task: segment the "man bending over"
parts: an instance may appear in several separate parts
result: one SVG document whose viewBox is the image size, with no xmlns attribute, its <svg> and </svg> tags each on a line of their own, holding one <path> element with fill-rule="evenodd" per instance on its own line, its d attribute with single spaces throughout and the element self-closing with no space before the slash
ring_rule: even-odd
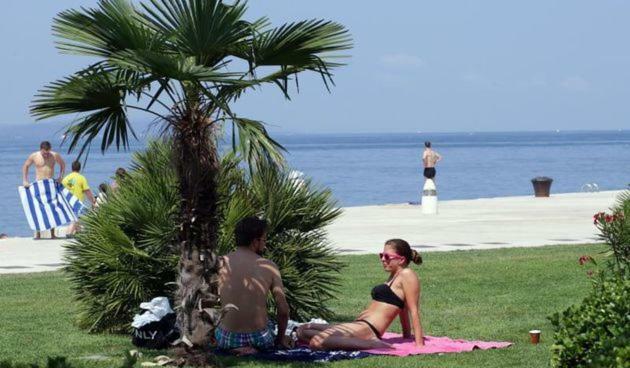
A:
<svg viewBox="0 0 630 368">
<path fill-rule="evenodd" d="M 219 275 L 219 291 L 222 307 L 232 303 L 239 309 L 229 311 L 214 332 L 218 347 L 239 355 L 253 354 L 261 350 L 271 349 L 274 345 L 282 346 L 289 315 L 289 307 L 286 301 L 282 280 L 278 267 L 271 261 L 262 257 L 266 244 L 267 222 L 256 217 L 247 217 L 240 221 L 235 228 L 236 250 L 224 256 L 222 266 Z M 277 308 L 278 335 L 274 336 L 269 324 L 267 309 L 267 298 L 269 291 L 273 295 Z"/>
</svg>

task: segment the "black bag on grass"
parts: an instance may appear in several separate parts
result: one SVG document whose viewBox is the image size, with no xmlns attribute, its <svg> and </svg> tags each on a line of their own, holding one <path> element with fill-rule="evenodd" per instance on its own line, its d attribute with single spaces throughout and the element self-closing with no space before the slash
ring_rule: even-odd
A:
<svg viewBox="0 0 630 368">
<path fill-rule="evenodd" d="M 132 324 L 133 329 L 132 334 L 132 343 L 138 347 L 152 349 L 163 349 L 169 347 L 170 344 L 179 338 L 180 333 L 176 323 L 176 315 L 171 309 L 167 298 L 163 297 L 153 298 L 152 302 L 143 303 L 139 306 L 146 312 L 136 315 Z"/>
<path fill-rule="evenodd" d="M 169 313 L 160 320 L 155 322 L 151 322 L 139 328 L 133 328 L 132 343 L 137 347 L 153 349 L 163 349 L 169 347 L 171 343 L 178 339 L 180 335 L 178 328 L 176 326 L 176 313 Z"/>
</svg>

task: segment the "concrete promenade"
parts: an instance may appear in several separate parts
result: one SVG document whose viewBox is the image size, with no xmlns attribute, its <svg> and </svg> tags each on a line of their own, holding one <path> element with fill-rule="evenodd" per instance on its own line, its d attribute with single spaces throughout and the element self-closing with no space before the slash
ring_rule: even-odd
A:
<svg viewBox="0 0 630 368">
<path fill-rule="evenodd" d="M 557 194 L 549 198 L 519 197 L 508 197 L 485 199 L 445 201 L 439 202 L 439 215 L 423 215 L 420 206 L 403 204 L 345 208 L 342 216 L 327 229 L 333 246 L 346 254 L 375 253 L 381 251 L 384 241 L 395 237 L 404 238 L 418 251 L 441 251 L 568 244 L 590 243 L 598 241 L 592 221 L 592 215 L 597 212 L 607 210 L 614 202 L 617 191 L 594 193 Z M 63 240 L 35 240 L 24 238 L 0 239 L 0 273 L 17 273 L 51 271 L 62 266 Z"/>
<path fill-rule="evenodd" d="M 536 198 L 532 196 L 491 198 L 483 199 L 443 201 L 439 203 L 439 215 L 422 215 L 421 206 L 404 204 L 345 208 L 344 215 L 329 227 L 330 239 L 335 246 L 348 253 L 378 253 L 387 239 L 395 237 L 405 239 L 418 251 L 440 251 L 518 247 L 530 247 L 557 244 L 576 244 L 598 242 L 592 220 L 593 213 L 607 210 L 612 206 L 619 191 L 605 191 L 607 192 L 558 194 L 548 198 Z"/>
</svg>

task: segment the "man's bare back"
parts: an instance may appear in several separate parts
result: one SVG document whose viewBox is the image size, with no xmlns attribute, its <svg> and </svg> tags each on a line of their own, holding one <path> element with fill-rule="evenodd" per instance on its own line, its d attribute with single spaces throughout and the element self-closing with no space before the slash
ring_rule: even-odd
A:
<svg viewBox="0 0 630 368">
<path fill-rule="evenodd" d="M 223 257 L 219 273 L 219 293 L 221 305 L 227 312 L 219 325 L 215 330 L 215 336 L 217 347 L 238 355 L 251 354 L 261 349 L 265 350 L 277 346 L 286 346 L 285 336 L 289 315 L 289 311 L 279 270 L 273 262 L 261 257 L 266 248 L 266 234 L 268 226 L 267 222 L 255 216 L 249 216 L 240 220 L 235 226 L 234 235 L 236 250 Z M 275 334 L 268 324 L 267 303 L 270 291 L 275 301 L 277 330 Z M 237 310 L 229 307 L 236 306 Z"/>
<path fill-rule="evenodd" d="M 222 328 L 234 332 L 242 332 L 247 333 L 261 330 L 266 328 L 268 320 L 267 309 L 267 297 L 270 291 L 276 296 L 280 295 L 285 298 L 279 271 L 276 265 L 271 261 L 262 257 L 246 248 L 238 247 L 236 251 L 229 253 L 223 257 L 223 264 L 219 274 L 220 278 L 219 294 L 221 298 L 222 305 L 233 304 L 240 310 L 228 312 L 221 323 Z"/>
<path fill-rule="evenodd" d="M 429 148 L 426 148 L 423 154 L 423 163 L 425 168 L 433 168 L 441 158 L 441 156 L 436 152 Z"/>
</svg>

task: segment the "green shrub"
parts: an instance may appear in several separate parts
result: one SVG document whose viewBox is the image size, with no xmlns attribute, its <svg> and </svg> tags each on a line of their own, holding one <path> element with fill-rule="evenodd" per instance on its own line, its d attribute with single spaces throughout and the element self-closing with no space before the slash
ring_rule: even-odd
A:
<svg viewBox="0 0 630 368">
<path fill-rule="evenodd" d="M 620 195 L 617 203 L 610 214 L 601 212 L 594 215 L 594 224 L 600 232 L 600 237 L 608 246 L 607 268 L 600 271 L 594 280 L 590 294 L 578 305 L 573 306 L 559 314 L 553 315 L 550 319 L 555 330 L 552 352 L 552 366 L 557 367 L 630 367 L 630 218 L 630 192 L 626 191 Z M 579 264 L 591 263 L 591 256 L 580 256 Z"/>
<path fill-rule="evenodd" d="M 630 271 L 630 190 L 621 193 L 618 197 L 616 205 L 612 208 L 612 213 L 608 214 L 604 212 L 600 212 L 594 215 L 594 223 L 599 231 L 599 238 L 603 240 L 609 247 L 608 255 L 610 256 L 608 264 L 612 272 L 621 273 Z"/>
<path fill-rule="evenodd" d="M 630 367 L 630 280 L 626 278 L 609 276 L 601 278 L 594 282 L 592 292 L 585 298 L 583 302 L 551 317 L 551 321 L 555 330 L 554 339 L 555 343 L 552 347 L 552 363 L 554 367 L 568 368 L 583 367 Z"/>
<path fill-rule="evenodd" d="M 152 143 L 146 152 L 136 154 L 128 177 L 120 183 L 120 189 L 109 196 L 107 203 L 83 217 L 83 229 L 67 247 L 66 267 L 80 306 L 79 325 L 92 331 L 128 332 L 130 322 L 140 303 L 158 296 L 173 296 L 179 251 L 175 248 L 179 201 L 176 176 L 170 164 L 170 148 L 168 144 Z M 292 308 L 290 317 L 301 320 L 313 317 L 331 318 L 333 312 L 326 307 L 338 286 L 338 273 L 342 266 L 335 253 L 328 245 L 324 228 L 340 214 L 329 190 L 317 188 L 307 179 L 301 186 L 290 178 L 288 172 L 269 165 L 262 165 L 250 172 L 242 169 L 239 160 L 230 154 L 222 159 L 219 187 L 220 211 L 219 255 L 233 250 L 233 230 L 236 223 L 245 216 L 254 214 L 266 218 L 270 225 L 266 255 L 279 266 L 287 291 L 287 298 Z"/>
<path fill-rule="evenodd" d="M 176 232 L 175 222 L 178 211 L 178 196 L 175 176 L 168 164 L 170 157 L 168 146 L 153 144 L 150 152 L 135 155 L 133 168 L 128 177 L 119 183 L 119 189 L 108 196 L 107 202 L 82 218 L 83 229 L 67 247 L 65 269 L 69 275 L 77 299 L 80 303 L 79 325 L 92 331 L 128 329 L 130 319 L 141 301 L 147 301 L 158 295 L 171 295 L 175 288 L 170 282 L 175 281 L 178 258 L 174 240 Z"/>
</svg>

